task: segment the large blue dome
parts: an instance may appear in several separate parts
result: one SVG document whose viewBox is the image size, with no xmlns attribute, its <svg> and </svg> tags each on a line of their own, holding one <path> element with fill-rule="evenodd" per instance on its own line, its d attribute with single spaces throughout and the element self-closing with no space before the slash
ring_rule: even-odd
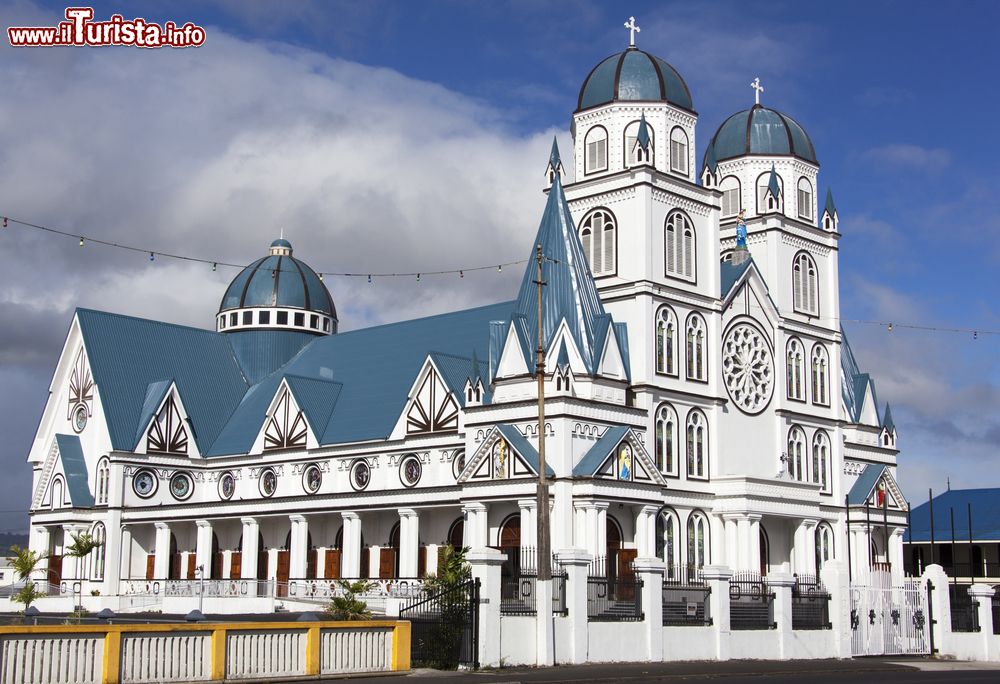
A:
<svg viewBox="0 0 1000 684">
<path fill-rule="evenodd" d="M 685 82 L 674 68 L 662 59 L 633 47 L 604 59 L 589 74 L 582 85 L 578 100 L 578 111 L 620 101 L 658 101 L 665 102 L 693 112 L 691 94 Z"/>
<path fill-rule="evenodd" d="M 228 310 L 266 307 L 297 309 L 325 314 L 336 321 L 337 315 L 331 295 L 315 271 L 303 262 L 293 257 L 291 244 L 287 240 L 281 239 L 273 242 L 268 256 L 257 260 L 242 270 L 230 284 L 222 299 L 220 313 Z"/>
<path fill-rule="evenodd" d="M 706 165 L 710 159 L 716 162 L 749 155 L 772 156 L 794 156 L 814 164 L 818 164 L 813 144 L 803 128 L 790 117 L 777 111 L 758 104 L 750 109 L 734 114 L 724 121 L 710 142 L 705 155 Z"/>
</svg>

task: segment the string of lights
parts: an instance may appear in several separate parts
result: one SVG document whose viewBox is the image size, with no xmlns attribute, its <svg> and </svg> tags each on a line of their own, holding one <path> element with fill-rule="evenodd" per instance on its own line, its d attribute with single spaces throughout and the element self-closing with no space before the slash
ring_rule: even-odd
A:
<svg viewBox="0 0 1000 684">
<path fill-rule="evenodd" d="M 6 229 L 13 224 L 21 227 L 78 240 L 81 248 L 89 243 L 146 255 L 150 261 L 155 261 L 157 257 L 166 258 L 189 262 L 211 265 L 213 271 L 217 271 L 219 267 L 239 269 L 244 269 L 247 265 L 220 260 L 143 248 L 131 245 L 105 240 L 34 223 L 8 216 L 2 216 L 1 228 Z M 418 282 L 425 276 L 457 275 L 463 279 L 466 273 L 490 270 L 502 272 L 503 268 L 527 263 L 529 258 L 493 264 L 452 269 L 402 272 L 354 272 L 316 271 L 321 280 L 326 276 L 353 278 L 366 278 L 370 284 L 374 278 L 415 278 Z"/>
<path fill-rule="evenodd" d="M 12 225 L 78 240 L 81 248 L 89 243 L 147 255 L 151 262 L 158 257 L 210 265 L 215 272 L 219 267 L 241 269 L 248 265 L 139 247 L 101 239 L 38 224 L 5 215 L 1 217 L 0 228 L 6 229 Z M 376 278 L 414 278 L 419 282 L 426 276 L 458 275 L 461 279 L 468 273 L 496 269 L 499 273 L 506 267 L 526 264 L 531 259 L 521 259 L 501 263 L 443 270 L 384 272 L 353 272 L 317 271 L 321 280 L 326 276 L 353 278 L 366 278 L 369 284 Z M 971 335 L 975 340 L 982 336 L 1000 336 L 1000 330 L 943 326 L 875 320 L 822 316 L 811 316 L 811 320 L 878 326 L 885 328 L 890 333 L 897 329 L 927 332 Z"/>
</svg>

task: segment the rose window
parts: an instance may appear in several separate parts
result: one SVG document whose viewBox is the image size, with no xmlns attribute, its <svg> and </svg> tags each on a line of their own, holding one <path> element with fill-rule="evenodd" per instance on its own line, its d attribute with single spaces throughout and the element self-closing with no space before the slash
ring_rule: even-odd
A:
<svg viewBox="0 0 1000 684">
<path fill-rule="evenodd" d="M 766 406 L 772 395 L 774 384 L 774 370 L 772 356 L 766 341 L 757 329 L 747 324 L 739 324 L 731 329 L 723 344 L 722 365 L 724 381 L 729 395 L 740 410 L 746 413 L 758 413 Z"/>
</svg>

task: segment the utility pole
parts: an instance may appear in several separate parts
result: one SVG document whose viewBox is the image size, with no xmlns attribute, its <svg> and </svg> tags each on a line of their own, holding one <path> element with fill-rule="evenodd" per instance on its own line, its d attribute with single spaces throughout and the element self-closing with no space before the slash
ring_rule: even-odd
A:
<svg viewBox="0 0 1000 684">
<path fill-rule="evenodd" d="M 537 495 L 537 581 L 551 581 L 550 523 L 549 496 L 546 478 L 545 429 L 544 389 L 545 377 L 543 322 L 543 267 L 544 257 L 541 244 L 537 244 L 536 249 L 537 277 L 535 282 L 537 286 L 538 320 L 538 339 L 536 373 L 538 397 L 538 441 L 539 467 Z"/>
<path fill-rule="evenodd" d="M 551 569 L 550 516 L 548 484 L 546 480 L 545 424 L 544 399 L 545 368 L 543 322 L 543 265 L 545 258 L 540 243 L 536 247 L 538 318 L 538 340 L 536 373 L 538 397 L 538 444 L 539 464 L 538 473 L 536 529 L 537 539 L 537 575 L 535 584 L 536 616 L 536 666 L 548 666 L 554 664 L 553 590 Z"/>
</svg>

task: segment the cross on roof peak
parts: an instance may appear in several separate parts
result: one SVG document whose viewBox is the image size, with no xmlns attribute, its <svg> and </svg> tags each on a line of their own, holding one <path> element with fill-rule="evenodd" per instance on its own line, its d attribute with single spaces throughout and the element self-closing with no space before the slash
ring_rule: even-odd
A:
<svg viewBox="0 0 1000 684">
<path fill-rule="evenodd" d="M 630 15 L 629 21 L 624 23 L 624 27 L 630 31 L 630 47 L 633 48 L 635 47 L 635 34 L 642 31 L 635 23 L 635 17 Z"/>
<path fill-rule="evenodd" d="M 754 81 L 750 85 L 755 91 L 755 104 L 760 105 L 760 94 L 764 91 L 764 87 L 760 83 L 759 77 L 755 77 Z"/>
</svg>

